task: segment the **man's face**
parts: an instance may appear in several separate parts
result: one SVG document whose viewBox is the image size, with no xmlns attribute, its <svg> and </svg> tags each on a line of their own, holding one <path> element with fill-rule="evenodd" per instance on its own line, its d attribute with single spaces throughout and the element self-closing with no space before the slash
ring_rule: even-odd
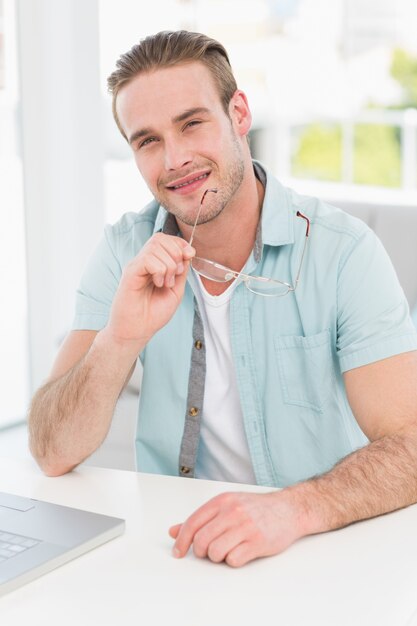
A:
<svg viewBox="0 0 417 626">
<path fill-rule="evenodd" d="M 119 119 L 134 153 L 137 166 L 155 198 L 182 222 L 192 226 L 204 189 L 217 188 L 218 194 L 208 194 L 198 223 L 208 222 L 216 217 L 239 190 L 245 173 L 244 137 L 249 129 L 250 115 L 244 95 L 238 92 L 233 96 L 230 107 L 230 117 L 224 112 L 219 94 L 209 70 L 198 61 L 139 75 L 120 90 L 117 100 L 117 110 Z"/>
</svg>

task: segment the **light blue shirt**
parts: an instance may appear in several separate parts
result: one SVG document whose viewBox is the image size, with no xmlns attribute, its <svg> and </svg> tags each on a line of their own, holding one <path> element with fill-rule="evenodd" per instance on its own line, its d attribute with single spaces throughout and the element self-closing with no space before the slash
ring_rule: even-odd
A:
<svg viewBox="0 0 417 626">
<path fill-rule="evenodd" d="M 266 172 L 266 187 L 257 242 L 243 272 L 294 283 L 305 239 L 305 220 L 296 216 L 297 210 L 309 218 L 311 227 L 299 284 L 296 291 L 283 297 L 269 298 L 253 294 L 242 283 L 234 290 L 230 307 L 231 342 L 246 435 L 257 484 L 282 487 L 327 471 L 340 459 L 368 442 L 352 414 L 346 395 L 342 376 L 343 372 L 401 353 L 417 349 L 417 333 L 410 319 L 408 305 L 390 260 L 376 235 L 361 221 L 314 198 L 302 196 L 284 187 L 271 175 Z M 173 475 L 193 476 L 198 450 L 199 421 L 204 391 L 204 337 L 191 282 L 187 283 L 183 300 L 171 321 L 154 336 L 140 356 L 144 370 L 140 399 L 136 445 L 138 470 Z M 105 326 L 123 268 L 140 250 L 146 241 L 172 219 L 154 200 L 140 213 L 127 213 L 115 225 L 106 227 L 104 237 L 92 257 L 83 275 L 77 297 L 76 313 L 73 328 L 99 330 Z M 254 162 L 259 178 L 265 182 L 265 168 Z"/>
</svg>

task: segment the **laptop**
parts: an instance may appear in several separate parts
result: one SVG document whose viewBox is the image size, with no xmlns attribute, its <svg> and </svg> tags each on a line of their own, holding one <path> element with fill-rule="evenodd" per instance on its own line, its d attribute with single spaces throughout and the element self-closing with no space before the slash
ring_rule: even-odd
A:
<svg viewBox="0 0 417 626">
<path fill-rule="evenodd" d="M 125 528 L 125 520 L 94 513 L 0 492 L 0 596 L 38 577 L 123 533 Z"/>
</svg>

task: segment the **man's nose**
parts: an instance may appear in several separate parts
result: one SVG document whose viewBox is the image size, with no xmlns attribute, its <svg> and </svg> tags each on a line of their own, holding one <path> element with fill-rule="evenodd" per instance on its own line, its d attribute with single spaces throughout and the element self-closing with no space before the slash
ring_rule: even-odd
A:
<svg viewBox="0 0 417 626">
<path fill-rule="evenodd" d="M 179 170 L 192 161 L 191 151 L 181 142 L 174 142 L 166 141 L 165 144 L 165 154 L 164 152 L 165 168 L 167 170 Z"/>
</svg>

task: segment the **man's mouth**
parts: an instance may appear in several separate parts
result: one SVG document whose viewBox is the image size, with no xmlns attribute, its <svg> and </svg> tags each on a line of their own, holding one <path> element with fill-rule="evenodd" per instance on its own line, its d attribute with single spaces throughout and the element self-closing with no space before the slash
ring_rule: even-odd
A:
<svg viewBox="0 0 417 626">
<path fill-rule="evenodd" d="M 197 183 L 200 181 L 207 179 L 210 173 L 211 172 L 206 172 L 206 173 L 196 176 L 185 179 L 183 181 L 173 185 L 167 185 L 168 189 L 176 190 L 188 187 Z"/>
</svg>

